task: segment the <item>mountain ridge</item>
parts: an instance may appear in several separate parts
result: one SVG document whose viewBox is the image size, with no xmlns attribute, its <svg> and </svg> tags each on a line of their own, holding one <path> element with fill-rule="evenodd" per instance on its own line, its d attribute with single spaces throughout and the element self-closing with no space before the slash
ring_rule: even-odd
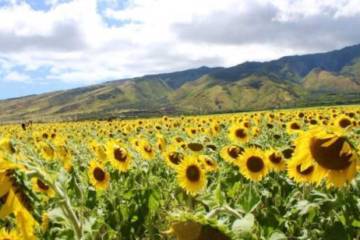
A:
<svg viewBox="0 0 360 240">
<path fill-rule="evenodd" d="M 149 115 L 200 113 L 222 112 L 265 109 L 272 108 L 335 104 L 360 103 L 360 44 L 328 52 L 302 55 L 287 56 L 274 60 L 263 62 L 246 62 L 230 67 L 202 67 L 167 73 L 154 74 L 131 78 L 110 81 L 94 85 L 72 89 L 8 99 L 0 101 L 0 122 L 19 121 L 33 119 L 37 121 L 60 120 L 71 120 L 116 117 L 132 117 L 140 115 Z"/>
</svg>

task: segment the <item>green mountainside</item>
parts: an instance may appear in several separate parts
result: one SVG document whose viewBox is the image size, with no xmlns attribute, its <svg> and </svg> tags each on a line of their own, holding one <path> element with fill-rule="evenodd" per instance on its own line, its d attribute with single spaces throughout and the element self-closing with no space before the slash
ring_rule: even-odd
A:
<svg viewBox="0 0 360 240">
<path fill-rule="evenodd" d="M 360 44 L 331 52 L 298 56 L 290 56 L 267 62 L 248 62 L 228 68 L 210 68 L 206 67 L 171 73 L 151 75 L 130 79 L 118 80 L 96 85 L 64 91 L 60 91 L 5 100 L 0 100 L 0 122 L 31 120 L 37 121 L 90 119 L 97 118 L 147 116 L 165 114 L 207 113 L 265 109 L 288 107 L 334 104 L 360 103 Z"/>
</svg>

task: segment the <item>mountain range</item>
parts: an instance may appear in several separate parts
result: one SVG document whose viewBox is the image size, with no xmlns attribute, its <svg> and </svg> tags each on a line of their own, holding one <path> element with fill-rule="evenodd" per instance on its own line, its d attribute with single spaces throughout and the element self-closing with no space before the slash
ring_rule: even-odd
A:
<svg viewBox="0 0 360 240">
<path fill-rule="evenodd" d="M 198 114 L 295 107 L 340 104 L 355 104 L 360 103 L 360 44 L 329 52 L 296 56 L 287 56 L 276 60 L 265 62 L 246 62 L 229 68 L 219 67 L 213 68 L 205 67 L 170 73 L 150 75 L 128 79 L 123 79 L 75 89 L 9 99 L 0 101 L 0 122 L 32 120 L 37 121 L 94 119 L 102 118 L 148 116 L 167 114 Z"/>
</svg>

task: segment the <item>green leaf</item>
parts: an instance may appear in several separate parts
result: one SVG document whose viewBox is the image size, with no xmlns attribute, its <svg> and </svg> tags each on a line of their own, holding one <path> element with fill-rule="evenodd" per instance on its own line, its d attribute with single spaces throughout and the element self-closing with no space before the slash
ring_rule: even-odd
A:
<svg viewBox="0 0 360 240">
<path fill-rule="evenodd" d="M 270 237 L 269 240 L 286 240 L 287 238 L 285 234 L 281 232 L 275 231 L 277 232 L 273 232 Z"/>
<path fill-rule="evenodd" d="M 255 224 L 255 218 L 253 214 L 249 213 L 248 212 L 242 219 L 238 219 L 233 223 L 232 228 L 233 232 L 238 235 L 242 235 L 242 234 L 251 232 Z"/>
<path fill-rule="evenodd" d="M 219 182 L 215 190 L 215 194 L 214 192 L 216 202 L 220 205 L 223 205 L 225 201 L 225 197 L 223 192 L 221 188 L 221 184 Z"/>
<path fill-rule="evenodd" d="M 250 213 L 255 210 L 256 207 L 260 204 L 261 200 L 260 195 L 252 185 L 248 185 L 244 190 L 240 197 L 240 203 L 239 201 L 240 206 L 244 212 L 249 213 Z"/>
</svg>

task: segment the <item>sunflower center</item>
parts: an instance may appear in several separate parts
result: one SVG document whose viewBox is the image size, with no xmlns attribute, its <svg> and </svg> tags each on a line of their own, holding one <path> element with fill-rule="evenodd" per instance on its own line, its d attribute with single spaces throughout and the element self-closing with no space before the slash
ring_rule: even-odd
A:
<svg viewBox="0 0 360 240">
<path fill-rule="evenodd" d="M 341 119 L 339 122 L 339 126 L 342 128 L 347 128 L 350 124 L 351 126 L 351 121 L 349 119 L 345 118 Z"/>
<path fill-rule="evenodd" d="M 288 149 L 286 149 L 282 151 L 283 155 L 286 159 L 290 159 L 292 157 L 294 150 L 290 148 Z"/>
<path fill-rule="evenodd" d="M 352 153 L 350 152 L 342 152 L 345 143 L 347 145 L 345 137 L 338 137 L 334 142 L 329 145 L 322 146 L 329 141 L 333 141 L 333 138 L 321 139 L 312 138 L 310 146 L 310 150 L 313 157 L 318 164 L 323 167 L 327 169 L 334 170 L 343 170 L 347 168 L 351 165 L 351 161 Z"/>
<path fill-rule="evenodd" d="M 238 128 L 235 132 L 236 137 L 242 139 L 242 138 L 246 138 L 247 134 L 246 134 L 245 130 L 240 128 L 239 130 Z"/>
<path fill-rule="evenodd" d="M 227 151 L 230 156 L 231 157 L 235 159 L 244 151 L 244 149 L 236 146 L 232 146 L 230 147 L 229 147 Z"/>
<path fill-rule="evenodd" d="M 278 154 L 272 153 L 269 157 L 269 159 L 272 163 L 277 164 L 279 164 L 282 160 L 281 156 L 276 155 Z"/>
<path fill-rule="evenodd" d="M 93 172 L 93 175 L 96 180 L 100 182 L 104 181 L 105 179 L 105 173 L 101 168 L 97 167 L 96 167 Z"/>
<path fill-rule="evenodd" d="M 192 151 L 201 151 L 203 149 L 203 145 L 199 143 L 189 143 L 188 146 Z"/>
<path fill-rule="evenodd" d="M 123 148 L 116 148 L 114 151 L 114 155 L 115 159 L 121 162 L 125 162 L 127 157 L 127 151 Z"/>
<path fill-rule="evenodd" d="M 169 154 L 169 160 L 173 163 L 177 165 L 183 160 L 183 154 L 177 152 L 173 152 Z"/>
<path fill-rule="evenodd" d="M 297 165 L 296 169 L 299 174 L 304 175 L 309 175 L 314 171 L 314 167 L 313 166 L 309 166 L 309 167 L 303 170 L 301 170 L 301 165 Z"/>
<path fill-rule="evenodd" d="M 206 158 L 205 161 L 208 166 L 214 166 L 214 164 L 211 160 Z"/>
<path fill-rule="evenodd" d="M 147 145 L 144 147 L 144 151 L 148 153 L 152 153 L 152 149 L 150 145 Z"/>
<path fill-rule="evenodd" d="M 259 157 L 255 156 L 250 156 L 252 157 L 248 158 L 247 163 L 247 168 L 252 172 L 259 172 L 264 168 L 264 164 L 263 160 Z"/>
<path fill-rule="evenodd" d="M 40 180 L 38 178 L 37 183 L 38 187 L 42 190 L 46 191 L 49 190 L 49 186 L 44 183 Z"/>
<path fill-rule="evenodd" d="M 299 124 L 295 123 L 293 123 L 290 125 L 291 129 L 295 130 L 299 130 L 300 128 Z"/>
<path fill-rule="evenodd" d="M 190 165 L 186 170 L 186 175 L 188 179 L 192 182 L 196 182 L 199 181 L 200 177 L 200 169 L 195 165 Z"/>
</svg>

